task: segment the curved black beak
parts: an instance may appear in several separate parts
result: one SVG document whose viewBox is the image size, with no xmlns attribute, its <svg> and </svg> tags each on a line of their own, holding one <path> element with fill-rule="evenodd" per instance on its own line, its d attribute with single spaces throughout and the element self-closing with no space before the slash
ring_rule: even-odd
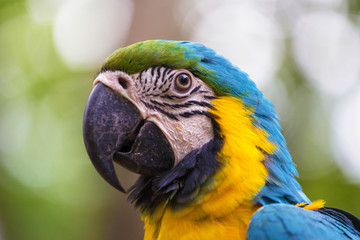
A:
<svg viewBox="0 0 360 240">
<path fill-rule="evenodd" d="M 113 161 L 115 161 L 131 171 L 141 174 L 148 175 L 155 175 L 168 170 L 174 166 L 175 158 L 171 146 L 162 132 L 154 123 L 143 120 L 139 111 L 131 102 L 101 83 L 98 83 L 91 93 L 85 108 L 83 123 L 83 133 L 85 145 L 89 156 L 94 166 L 101 176 L 111 185 L 121 191 L 125 192 L 118 179 L 114 168 Z"/>
</svg>

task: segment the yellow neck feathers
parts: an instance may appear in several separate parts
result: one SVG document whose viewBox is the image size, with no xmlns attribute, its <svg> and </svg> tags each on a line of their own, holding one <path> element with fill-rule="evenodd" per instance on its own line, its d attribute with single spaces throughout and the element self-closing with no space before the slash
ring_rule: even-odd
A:
<svg viewBox="0 0 360 240">
<path fill-rule="evenodd" d="M 213 100 L 212 104 L 216 108 L 210 111 L 220 127 L 221 134 L 224 138 L 224 144 L 217 159 L 223 163 L 220 170 L 213 176 L 214 182 L 208 189 L 189 206 L 176 210 L 167 205 L 159 206 L 153 214 L 142 216 L 145 223 L 145 239 L 211 239 L 245 239 L 247 229 L 251 216 L 260 207 L 251 201 L 264 184 L 268 173 L 263 163 L 265 159 L 264 152 L 271 154 L 276 150 L 276 146 L 267 140 L 267 133 L 253 124 L 254 119 L 252 119 L 253 109 L 244 106 L 241 100 L 231 97 L 224 96 Z"/>
</svg>

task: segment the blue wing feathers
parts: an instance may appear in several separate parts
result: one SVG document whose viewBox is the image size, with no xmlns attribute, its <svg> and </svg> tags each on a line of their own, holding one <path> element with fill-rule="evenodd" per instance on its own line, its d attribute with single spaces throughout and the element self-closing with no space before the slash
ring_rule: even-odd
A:
<svg viewBox="0 0 360 240">
<path fill-rule="evenodd" d="M 352 224 L 353 224 L 355 229 L 359 232 L 360 232 L 360 219 L 348 212 L 344 211 L 344 210 L 332 207 L 326 207 L 322 209 L 326 209 L 326 212 L 329 212 L 334 211 L 340 213 L 345 216 L 348 220 L 350 220 Z"/>
<path fill-rule="evenodd" d="M 345 239 L 360 240 L 360 234 L 349 219 L 341 213 L 327 208 L 323 208 L 316 211 L 312 211 L 286 204 L 271 204 L 266 206 L 265 206 L 255 213 L 251 220 L 248 230 L 247 237 L 248 240 L 270 240 L 293 239 L 291 240 L 302 239 L 312 240 L 319 239 L 325 240 L 330 239 Z"/>
</svg>

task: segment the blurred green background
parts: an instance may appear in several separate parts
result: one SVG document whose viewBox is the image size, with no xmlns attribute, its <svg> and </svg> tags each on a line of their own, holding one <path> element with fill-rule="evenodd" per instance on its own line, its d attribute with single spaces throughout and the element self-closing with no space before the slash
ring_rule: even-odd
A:
<svg viewBox="0 0 360 240">
<path fill-rule="evenodd" d="M 104 1 L 88 0 L 0 0 L 0 236 L 0 240 L 97 239 L 141 239 L 143 235 L 142 224 L 137 213 L 123 195 L 105 183 L 93 168 L 84 149 L 82 137 L 82 117 L 87 98 L 92 88 L 92 82 L 103 60 L 115 49 L 139 41 L 150 39 L 167 39 L 199 41 L 214 48 L 250 74 L 264 94 L 272 100 L 279 115 L 290 150 L 299 169 L 301 183 L 305 192 L 312 200 L 325 199 L 328 205 L 342 208 L 360 216 L 360 157 L 358 149 L 360 138 L 360 14 L 360 2 L 356 0 L 301 0 L 297 1 L 277 0 L 204 0 L 200 1 L 182 0 L 171 1 L 163 0 L 108 0 Z M 128 187 L 135 181 L 136 176 L 118 168 L 121 181 Z"/>
</svg>

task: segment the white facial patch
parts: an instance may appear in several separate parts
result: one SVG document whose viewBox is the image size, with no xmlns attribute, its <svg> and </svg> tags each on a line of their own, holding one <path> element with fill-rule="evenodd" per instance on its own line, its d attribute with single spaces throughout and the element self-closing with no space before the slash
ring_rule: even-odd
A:
<svg viewBox="0 0 360 240">
<path fill-rule="evenodd" d="M 211 105 L 211 99 L 215 97 L 214 91 L 201 80 L 192 75 L 192 73 L 184 69 L 176 70 L 169 69 L 162 67 L 153 67 L 137 74 L 129 75 L 120 71 L 108 71 L 100 73 L 94 81 L 94 87 L 99 81 L 111 88 L 132 102 L 138 109 L 145 120 L 155 123 L 162 131 L 167 138 L 175 154 L 175 165 L 179 162 L 189 153 L 193 150 L 201 147 L 208 142 L 214 137 L 212 122 L 207 113 Z"/>
</svg>

